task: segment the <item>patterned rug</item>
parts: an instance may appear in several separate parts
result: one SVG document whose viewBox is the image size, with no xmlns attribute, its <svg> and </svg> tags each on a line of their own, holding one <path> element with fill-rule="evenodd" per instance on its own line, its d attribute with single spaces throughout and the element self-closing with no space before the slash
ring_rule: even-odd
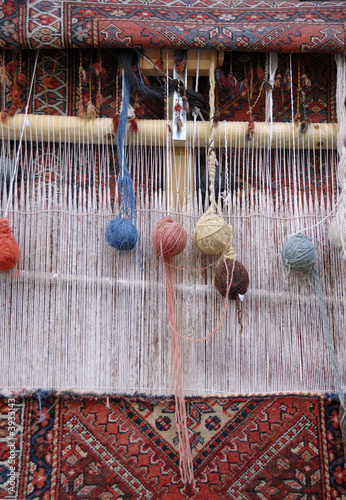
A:
<svg viewBox="0 0 346 500">
<path fill-rule="evenodd" d="M 338 403 L 333 395 L 285 395 L 187 398 L 187 412 L 196 483 L 194 488 L 185 488 L 180 480 L 177 435 L 174 420 L 175 405 L 173 400 L 156 400 L 137 397 L 83 397 L 85 398 L 37 395 L 31 397 L 8 399 L 0 398 L 0 498 L 60 500 L 81 499 L 95 500 L 128 499 L 248 499 L 305 500 L 344 499 L 346 494 L 346 476 L 338 416 Z"/>
<path fill-rule="evenodd" d="M 290 52 L 342 52 L 345 48 L 345 3 L 335 1 L 284 1 L 280 2 L 251 0 L 241 1 L 217 0 L 116 0 L 106 2 L 102 0 L 86 2 L 59 0 L 50 1 L 36 0 L 3 0 L 3 19 L 0 18 L 0 45 L 12 48 L 87 48 L 94 47 L 113 48 L 117 47 L 170 48 L 186 49 L 199 47 L 205 49 Z"/>
</svg>

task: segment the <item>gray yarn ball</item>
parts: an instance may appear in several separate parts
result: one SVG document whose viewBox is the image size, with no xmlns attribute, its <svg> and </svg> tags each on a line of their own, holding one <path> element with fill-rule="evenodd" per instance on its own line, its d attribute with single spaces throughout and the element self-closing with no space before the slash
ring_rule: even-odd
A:
<svg viewBox="0 0 346 500">
<path fill-rule="evenodd" d="M 314 265 L 316 261 L 316 250 L 308 237 L 302 234 L 298 234 L 286 242 L 282 250 L 281 256 L 283 264 L 291 269 L 295 271 L 299 271 L 303 272 L 310 271 Z"/>
</svg>

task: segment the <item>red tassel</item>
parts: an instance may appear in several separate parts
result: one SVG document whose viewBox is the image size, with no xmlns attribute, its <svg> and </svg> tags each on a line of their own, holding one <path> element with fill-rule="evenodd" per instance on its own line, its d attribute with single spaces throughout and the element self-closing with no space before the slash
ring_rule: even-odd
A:
<svg viewBox="0 0 346 500">
<path fill-rule="evenodd" d="M 0 116 L 0 118 L 2 122 L 6 122 L 8 118 L 8 110 L 5 108 L 4 107 L 1 111 Z"/>
<path fill-rule="evenodd" d="M 214 125 L 217 126 L 220 120 L 221 114 L 219 109 L 216 109 L 214 115 Z"/>
<path fill-rule="evenodd" d="M 17 106 L 14 104 L 12 104 L 9 111 L 9 115 L 12 117 L 16 114 L 17 110 Z"/>
<path fill-rule="evenodd" d="M 106 72 L 105 68 L 103 68 L 101 63 L 95 63 L 94 62 L 93 67 L 97 76 L 100 76 L 102 78 L 106 73 Z"/>
<path fill-rule="evenodd" d="M 22 85 L 26 84 L 26 78 L 25 74 L 21 73 L 20 72 L 17 76 L 17 82 Z"/>
<path fill-rule="evenodd" d="M 247 132 L 246 135 L 246 140 L 249 141 L 253 139 L 254 135 L 255 123 L 253 118 L 252 115 L 249 119 Z"/>
<path fill-rule="evenodd" d="M 135 110 L 135 114 L 137 118 L 141 118 L 144 114 L 145 111 L 143 106 L 138 106 Z"/>
<path fill-rule="evenodd" d="M 176 69 L 179 73 L 183 73 L 186 67 L 186 62 L 184 58 L 179 62 L 177 62 L 175 66 L 176 66 Z"/>
<path fill-rule="evenodd" d="M 263 69 L 258 63 L 257 68 L 257 76 L 260 81 L 263 81 L 265 77 L 265 74 Z"/>
<path fill-rule="evenodd" d="M 183 109 L 180 103 L 178 102 L 177 102 L 174 107 L 174 111 L 178 113 L 180 113 Z"/>
<path fill-rule="evenodd" d="M 189 109 L 189 105 L 188 100 L 186 96 L 185 95 L 182 99 L 182 103 L 183 109 L 187 112 L 188 112 L 190 108 Z"/>
<path fill-rule="evenodd" d="M 215 76 L 218 84 L 220 88 L 222 88 L 227 87 L 227 83 L 224 72 L 220 69 L 216 69 Z"/>
<path fill-rule="evenodd" d="M 299 126 L 301 119 L 301 115 L 299 112 L 295 114 L 294 120 L 295 126 Z"/>
<path fill-rule="evenodd" d="M 8 73 L 13 73 L 15 70 L 17 65 L 16 61 L 11 61 L 7 64 L 6 69 Z"/>
<path fill-rule="evenodd" d="M 97 93 L 96 98 L 96 106 L 99 110 L 100 109 L 103 103 L 103 101 L 104 101 L 102 96 L 101 93 Z"/>
<path fill-rule="evenodd" d="M 243 96 L 243 98 L 247 96 L 247 88 L 248 88 L 247 84 L 245 80 L 243 80 L 240 84 L 240 94 L 242 98 Z"/>
<path fill-rule="evenodd" d="M 84 117 L 84 107 L 82 101 L 80 101 L 78 109 L 78 114 L 79 118 L 83 119 Z"/>
<path fill-rule="evenodd" d="M 115 135 L 117 132 L 118 127 L 119 123 L 119 117 L 120 119 L 119 115 L 116 115 L 113 119 L 113 130 Z"/>
<path fill-rule="evenodd" d="M 129 123 L 130 121 L 130 130 L 135 133 L 138 132 L 138 128 L 137 119 L 135 115 L 134 117 L 130 118 Z"/>
<path fill-rule="evenodd" d="M 180 133 L 183 127 L 183 123 L 180 117 L 180 115 L 177 120 L 177 132 Z"/>
<path fill-rule="evenodd" d="M 162 73 L 163 69 L 163 61 L 164 60 L 160 59 L 158 60 L 154 63 L 157 69 L 159 69 Z"/>
</svg>

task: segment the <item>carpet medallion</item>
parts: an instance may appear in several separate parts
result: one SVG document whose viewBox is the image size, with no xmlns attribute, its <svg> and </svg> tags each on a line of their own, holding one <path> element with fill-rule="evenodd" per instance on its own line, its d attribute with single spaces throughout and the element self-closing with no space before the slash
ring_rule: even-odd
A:
<svg viewBox="0 0 346 500">
<path fill-rule="evenodd" d="M 333 396 L 301 395 L 254 396 L 187 398 L 187 412 L 196 481 L 195 487 L 184 487 L 180 480 L 177 433 L 174 418 L 174 400 L 156 400 L 141 398 L 68 398 L 51 395 L 43 399 L 35 397 L 18 398 L 14 407 L 16 423 L 16 463 L 15 494 L 10 491 L 10 452 L 8 426 L 9 407 L 7 398 L 1 398 L 0 431 L 0 498 L 33 499 L 72 499 L 105 500 L 117 498 L 132 499 L 177 499 L 181 498 L 208 499 L 316 499 L 344 499 L 346 478 L 338 417 L 338 403 Z"/>
</svg>

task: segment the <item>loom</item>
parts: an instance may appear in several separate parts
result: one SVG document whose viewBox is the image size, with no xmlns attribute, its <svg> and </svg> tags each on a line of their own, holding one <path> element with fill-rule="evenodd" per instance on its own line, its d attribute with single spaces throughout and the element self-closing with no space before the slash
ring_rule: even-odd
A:
<svg viewBox="0 0 346 500">
<path fill-rule="evenodd" d="M 9 270 L 0 276 L 1 387 L 11 391 L 44 389 L 82 393 L 172 395 L 172 379 L 163 267 L 152 263 L 153 256 L 150 235 L 158 220 L 168 212 L 185 228 L 189 237 L 182 264 L 176 275 L 177 306 L 177 329 L 194 340 L 205 336 L 216 327 L 224 302 L 213 286 L 212 258 L 203 257 L 201 265 L 207 268 L 199 272 L 197 253 L 191 242 L 194 225 L 205 209 L 195 182 L 205 164 L 210 125 L 208 111 L 201 118 L 188 115 L 185 124 L 187 138 L 175 140 L 166 122 L 172 123 L 172 97 L 167 101 L 168 117 L 150 118 L 150 110 L 139 120 L 136 134 L 128 128 L 125 138 L 127 160 L 136 191 L 136 206 L 143 270 L 131 253 L 118 253 L 104 243 L 104 228 L 118 210 L 117 160 L 111 112 L 90 120 L 77 117 L 76 107 L 70 115 L 58 106 L 56 89 L 64 87 L 63 72 L 91 52 L 85 42 L 59 57 L 59 44 L 42 37 L 36 67 L 31 50 L 22 55 L 27 76 L 25 109 L 0 123 L 1 157 L 12 162 L 11 184 L 1 183 L 1 211 L 8 216 L 21 250 L 20 275 L 16 279 Z M 304 134 L 294 120 L 297 105 L 298 57 L 296 47 L 287 45 L 282 58 L 293 85 L 284 95 L 289 118 L 285 123 L 278 120 L 280 105 L 273 111 L 274 75 L 280 64 L 268 53 L 276 48 L 257 46 L 263 67 L 265 60 L 272 63 L 265 76 L 272 88 L 263 91 L 256 109 L 254 138 L 246 140 L 247 118 L 240 121 L 226 115 L 214 129 L 217 162 L 226 179 L 218 203 L 226 221 L 232 224 L 237 253 L 249 272 L 250 287 L 242 305 L 243 330 L 240 336 L 236 310 L 231 304 L 217 335 L 203 343 L 180 340 L 185 395 L 292 392 L 297 391 L 327 392 L 335 389 L 330 361 L 326 353 L 317 299 L 306 277 L 292 273 L 289 282 L 280 262 L 280 250 L 288 236 L 303 230 L 318 243 L 321 280 L 343 382 L 345 377 L 344 261 L 327 239 L 328 224 L 343 201 L 337 177 L 338 163 L 345 141 L 345 130 L 338 126 L 345 114 L 345 55 L 336 53 L 342 49 L 325 50 L 330 70 L 336 74 L 336 119 L 319 123 L 316 113 Z M 186 87 L 207 92 L 211 54 L 218 55 L 218 65 L 228 72 L 232 53 L 234 70 L 238 58 L 246 54 L 229 37 L 229 45 L 214 43 L 186 51 Z M 144 77 L 155 78 L 158 72 L 152 64 L 161 54 L 136 39 L 132 46 L 144 45 L 139 67 Z M 175 47 L 168 43 L 161 50 L 164 71 L 173 76 Z M 109 72 L 112 63 L 103 60 L 124 43 L 114 39 L 111 46 L 103 45 L 98 51 Z M 10 103 L 10 82 L 2 85 L 3 105 Z M 41 84 L 49 72 L 56 79 L 54 88 Z M 241 73 L 243 64 L 257 65 L 257 59 L 244 59 L 236 70 Z M 335 103 L 322 104 L 328 96 L 318 95 L 317 102 L 324 110 Z M 305 64 L 319 52 L 312 47 L 304 58 Z M 108 108 L 115 95 L 108 88 L 105 94 Z M 10 61 L 13 54 L 6 50 L 2 54 L 3 63 Z M 215 93 L 226 102 L 225 91 L 216 86 Z M 237 99 L 235 106 L 246 108 L 246 97 Z M 299 47 L 311 41 L 304 30 Z M 78 94 L 78 78 L 74 72 L 73 93 Z M 260 89 L 255 87 L 253 103 Z M 236 187 L 230 189 L 231 177 Z M 67 41 L 65 47 L 76 47 Z"/>
</svg>

